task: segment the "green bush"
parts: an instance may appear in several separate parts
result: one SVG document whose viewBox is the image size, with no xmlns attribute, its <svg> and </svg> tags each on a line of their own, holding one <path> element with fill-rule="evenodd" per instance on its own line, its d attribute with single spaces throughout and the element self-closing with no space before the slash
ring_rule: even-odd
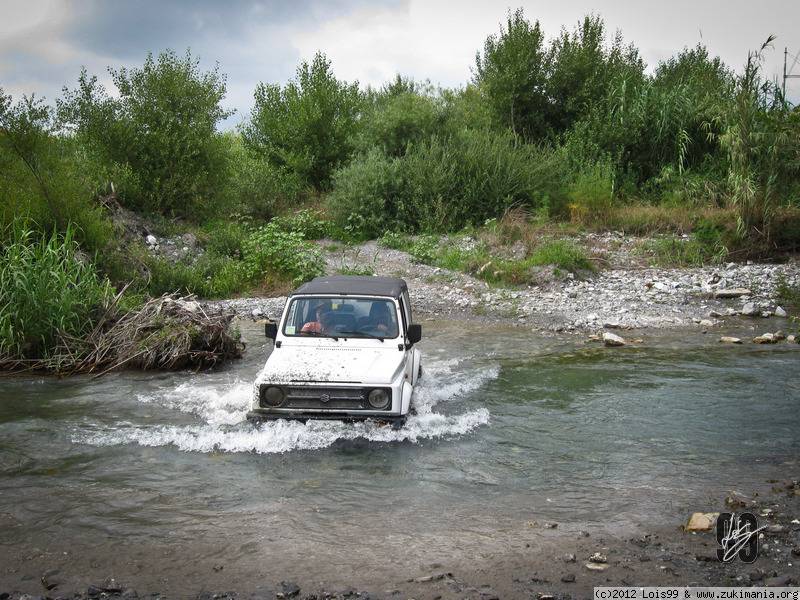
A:
<svg viewBox="0 0 800 600">
<path fill-rule="evenodd" d="M 18 221 L 4 228 L 0 242 L 0 356 L 13 359 L 47 358 L 57 348 L 63 337 L 80 338 L 91 330 L 99 311 L 109 302 L 112 292 L 107 280 L 101 278 L 86 257 L 81 255 L 71 226 L 67 225 L 64 234 L 54 233 L 48 237 L 41 237 L 22 221 Z"/>
<path fill-rule="evenodd" d="M 404 92 L 384 99 L 366 115 L 359 140 L 359 145 L 364 151 L 377 146 L 384 154 L 395 157 L 404 155 L 409 145 L 428 139 L 439 130 L 441 122 L 441 111 L 434 98 L 414 92 Z"/>
<path fill-rule="evenodd" d="M 169 49 L 155 58 L 149 53 L 142 68 L 108 69 L 117 94 L 108 94 L 95 75 L 91 77 L 83 69 L 76 90 L 67 91 L 59 106 L 60 117 L 69 126 L 74 128 L 78 138 L 105 167 L 106 174 L 115 184 L 128 207 L 199 219 L 213 212 L 215 202 L 224 187 L 227 170 L 226 142 L 217 131 L 217 124 L 232 114 L 220 107 L 226 91 L 225 77 L 217 69 L 201 73 L 199 62 L 187 51 L 183 59 Z"/>
<path fill-rule="evenodd" d="M 394 231 L 387 231 L 379 238 L 378 242 L 381 246 L 392 249 L 399 250 L 407 250 L 410 246 L 412 242 L 410 237 L 405 233 Z"/>
<path fill-rule="evenodd" d="M 447 138 L 434 137 L 429 142 L 411 147 L 403 158 L 389 158 L 376 149 L 358 158 L 335 174 L 333 191 L 328 198 L 332 215 L 339 225 L 365 237 L 374 237 L 387 230 L 400 229 L 444 232 L 457 230 L 467 225 L 481 225 L 487 218 L 498 217 L 512 207 L 540 208 L 559 201 L 563 195 L 562 166 L 554 152 L 534 146 L 517 144 L 511 134 L 476 130 L 463 130 Z"/>
<path fill-rule="evenodd" d="M 244 269 L 249 280 L 274 282 L 276 277 L 297 284 L 311 279 L 324 273 L 324 262 L 320 248 L 306 241 L 302 233 L 295 231 L 286 231 L 279 224 L 273 221 L 255 230 L 244 242 Z"/>
<path fill-rule="evenodd" d="M 267 221 L 276 215 L 300 202 L 305 193 L 304 186 L 299 176 L 286 167 L 277 167 L 261 156 L 245 148 L 240 135 L 226 132 L 225 137 L 229 155 L 229 172 L 222 204 L 227 207 L 227 214 L 235 213 L 246 215 L 259 220 Z"/>
<path fill-rule="evenodd" d="M 295 232 L 299 234 L 305 239 L 319 239 L 329 235 L 330 223 L 322 218 L 319 213 L 308 209 L 303 209 L 291 214 L 277 217 L 272 221 L 281 229 L 288 232 Z"/>
<path fill-rule="evenodd" d="M 97 191 L 96 165 L 90 161 L 74 139 L 60 135 L 51 109 L 40 100 L 26 96 L 15 104 L 0 90 L 0 228 L 11 228 L 16 221 L 23 219 L 42 236 L 48 236 L 53 231 L 65 232 L 67 227 L 71 226 L 73 238 L 91 252 L 99 252 L 105 257 L 114 239 L 115 232 L 111 222 L 99 204 L 91 202 Z"/>
<path fill-rule="evenodd" d="M 202 298 L 224 298 L 243 291 L 250 285 L 250 278 L 245 267 L 241 261 L 208 251 L 193 264 L 182 262 L 173 262 L 163 258 L 151 257 L 145 261 L 150 275 L 147 290 L 151 295 L 156 296 L 166 293 L 194 294 Z"/>
<path fill-rule="evenodd" d="M 302 182 L 319 190 L 327 188 L 333 171 L 347 160 L 352 150 L 354 131 L 359 123 L 357 118 L 361 103 L 357 82 L 352 84 L 337 80 L 330 69 L 330 61 L 321 53 L 317 53 L 310 64 L 304 61 L 299 65 L 295 79 L 282 88 L 278 85 L 258 84 L 254 96 L 255 105 L 250 119 L 241 130 L 244 141 L 250 149 L 279 169 L 285 169 L 297 175 Z"/>
<path fill-rule="evenodd" d="M 529 140 L 539 140 L 549 132 L 548 117 L 553 105 L 547 95 L 546 88 L 550 59 L 545 43 L 544 33 L 538 21 L 532 24 L 525 17 L 521 8 L 508 15 L 506 26 L 501 28 L 499 35 L 491 35 L 485 40 L 483 52 L 476 55 L 475 83 L 485 91 L 486 97 L 498 122 Z"/>
</svg>

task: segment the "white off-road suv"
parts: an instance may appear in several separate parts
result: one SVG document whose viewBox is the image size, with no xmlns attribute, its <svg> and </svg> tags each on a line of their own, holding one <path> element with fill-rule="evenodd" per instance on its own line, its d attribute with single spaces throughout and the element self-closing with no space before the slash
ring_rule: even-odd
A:
<svg viewBox="0 0 800 600">
<path fill-rule="evenodd" d="M 332 276 L 315 278 L 290 294 L 279 322 L 265 325 L 265 335 L 275 340 L 273 350 L 255 381 L 252 407 L 247 416 L 252 421 L 275 419 L 330 419 L 353 420 L 373 419 L 392 422 L 396 426 L 402 425 L 412 408 L 413 391 L 421 374 L 421 353 L 414 345 L 421 340 L 421 325 L 413 323 L 409 296 L 406 281 L 397 278 L 362 276 Z"/>
</svg>

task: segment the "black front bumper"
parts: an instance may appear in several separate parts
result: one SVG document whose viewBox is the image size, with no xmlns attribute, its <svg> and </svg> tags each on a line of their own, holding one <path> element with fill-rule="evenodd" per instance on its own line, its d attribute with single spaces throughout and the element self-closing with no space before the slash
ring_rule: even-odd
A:
<svg viewBox="0 0 800 600">
<path fill-rule="evenodd" d="M 354 415 L 351 413 L 341 413 L 333 411 L 322 413 L 306 413 L 300 412 L 284 413 L 264 412 L 255 410 L 247 412 L 247 420 L 252 423 L 259 423 L 284 419 L 288 420 L 305 422 L 309 420 L 333 420 L 345 422 L 356 422 L 369 420 L 373 420 L 380 423 L 386 423 L 390 424 L 395 428 L 402 427 L 408 416 L 388 415 Z"/>
</svg>

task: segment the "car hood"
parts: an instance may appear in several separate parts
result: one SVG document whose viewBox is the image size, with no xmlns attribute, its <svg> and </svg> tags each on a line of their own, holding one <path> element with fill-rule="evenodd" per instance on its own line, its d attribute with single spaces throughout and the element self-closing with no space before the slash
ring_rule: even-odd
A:
<svg viewBox="0 0 800 600">
<path fill-rule="evenodd" d="M 290 383 L 299 382 L 316 383 L 320 382 L 343 383 L 389 384 L 402 367 L 404 354 L 398 350 L 396 345 L 388 345 L 384 348 L 328 346 L 315 347 L 301 346 L 294 347 L 285 345 L 273 351 L 258 378 L 260 382 Z"/>
</svg>

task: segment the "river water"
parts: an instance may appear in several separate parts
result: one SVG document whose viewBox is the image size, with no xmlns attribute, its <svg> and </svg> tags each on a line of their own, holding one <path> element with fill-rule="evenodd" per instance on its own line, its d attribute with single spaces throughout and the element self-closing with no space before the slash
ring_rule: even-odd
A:
<svg viewBox="0 0 800 600">
<path fill-rule="evenodd" d="M 397 557 L 406 567 L 450 560 L 479 560 L 520 542 L 545 521 L 559 522 L 559 532 L 608 528 L 637 530 L 659 523 L 681 523 L 687 512 L 716 504 L 727 489 L 747 489 L 796 467 L 800 448 L 800 378 L 798 346 L 721 346 L 714 338 L 685 332 L 663 335 L 640 346 L 609 349 L 568 338 L 549 338 L 523 330 L 487 324 L 425 323 L 424 377 L 416 398 L 418 413 L 400 431 L 363 424 L 277 422 L 256 427 L 244 422 L 252 381 L 269 349 L 256 325 L 243 325 L 249 345 L 245 360 L 211 374 L 118 373 L 99 379 L 0 379 L 0 558 L 13 566 L 0 574 L 8 582 L 26 574 L 23 555 L 70 556 L 75 567 L 145 578 L 155 586 L 177 578 L 211 578 L 226 568 L 229 577 L 258 570 L 301 577 L 311 563 L 316 577 L 345 580 L 366 567 L 375 578 L 397 577 Z"/>
</svg>

